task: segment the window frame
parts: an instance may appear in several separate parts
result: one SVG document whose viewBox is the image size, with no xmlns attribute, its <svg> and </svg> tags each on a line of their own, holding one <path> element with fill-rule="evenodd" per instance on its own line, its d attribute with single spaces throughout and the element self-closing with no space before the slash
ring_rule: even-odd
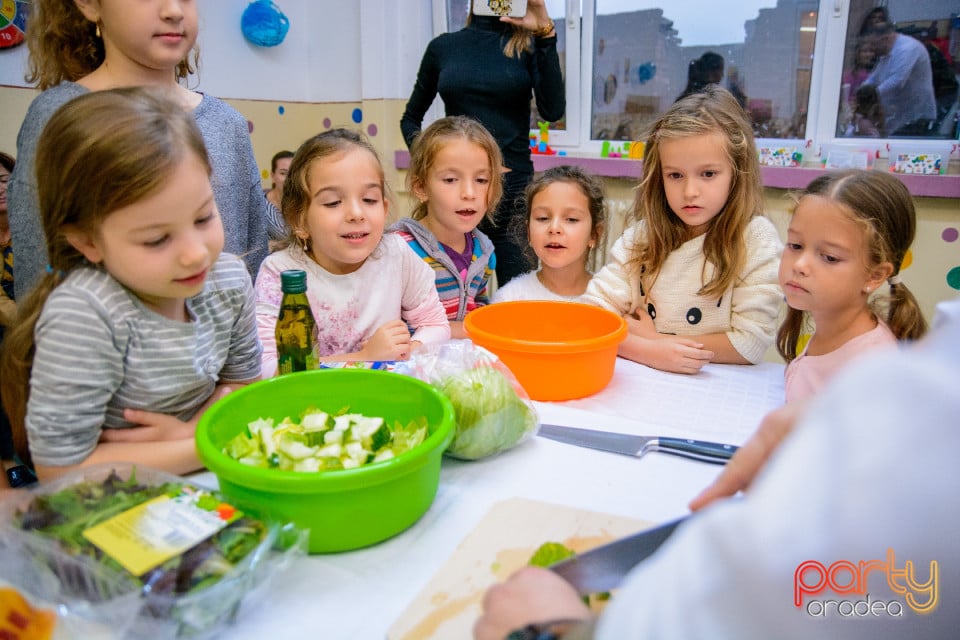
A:
<svg viewBox="0 0 960 640">
<path fill-rule="evenodd" d="M 824 145 L 853 148 L 862 147 L 866 143 L 877 146 L 884 156 L 892 138 L 857 138 L 837 137 L 836 131 L 839 115 L 840 90 L 849 14 L 849 0 L 819 0 L 813 58 L 810 70 L 811 80 L 807 109 L 807 120 L 804 140 L 807 147 L 807 156 L 817 156 Z M 596 0 L 564 0 L 566 16 L 564 22 L 566 49 L 565 79 L 567 103 L 566 130 L 550 130 L 550 145 L 573 155 L 596 155 L 600 153 L 603 141 L 590 139 L 593 74 L 593 42 L 596 25 L 595 12 Z M 435 34 L 446 32 L 447 22 L 447 0 L 432 0 Z M 929 140 L 950 141 L 941 137 Z"/>
</svg>

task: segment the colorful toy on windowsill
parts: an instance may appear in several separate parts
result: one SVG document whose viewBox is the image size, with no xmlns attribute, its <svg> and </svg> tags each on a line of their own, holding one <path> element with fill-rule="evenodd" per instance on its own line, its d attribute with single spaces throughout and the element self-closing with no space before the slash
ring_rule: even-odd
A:
<svg viewBox="0 0 960 640">
<path fill-rule="evenodd" d="M 758 152 L 760 165 L 775 167 L 799 167 L 803 165 L 804 149 L 812 143 L 801 139 L 757 138 L 755 142 Z"/>
<path fill-rule="evenodd" d="M 779 167 L 798 167 L 802 165 L 803 154 L 801 150 L 795 147 L 759 147 L 759 161 L 761 165 Z"/>
<path fill-rule="evenodd" d="M 626 158 L 631 157 L 631 151 L 633 143 L 629 142 L 625 142 L 621 145 L 614 145 L 609 142 L 611 141 L 603 141 L 601 149 L 601 157 L 606 158 Z"/>
<path fill-rule="evenodd" d="M 535 134 L 530 133 L 530 149 L 532 154 L 541 155 L 556 155 L 557 151 L 553 149 L 549 146 L 549 122 L 544 122 L 538 121 L 539 135 L 539 142 Z"/>
<path fill-rule="evenodd" d="M 888 144 L 889 156 L 889 170 L 895 173 L 904 174 L 937 175 L 945 174 L 950 155 L 955 147 L 950 141 L 908 141 L 908 142 Z"/>
</svg>

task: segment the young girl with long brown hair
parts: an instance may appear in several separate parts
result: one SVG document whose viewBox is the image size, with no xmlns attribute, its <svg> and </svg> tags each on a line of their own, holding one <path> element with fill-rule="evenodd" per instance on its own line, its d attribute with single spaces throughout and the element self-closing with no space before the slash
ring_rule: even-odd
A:
<svg viewBox="0 0 960 640">
<path fill-rule="evenodd" d="M 205 409 L 232 386 L 257 379 L 260 372 L 260 345 L 257 339 L 252 285 L 243 261 L 223 252 L 224 232 L 211 183 L 212 168 L 199 130 L 191 115 L 158 89 L 135 87 L 84 93 L 61 108 L 47 124 L 37 146 L 37 195 L 49 262 L 38 284 L 20 304 L 18 319 L 6 337 L 1 359 L 3 404 L 9 415 L 18 455 L 26 462 L 31 459 L 42 482 L 82 465 L 118 461 L 134 462 L 180 474 L 201 468 L 193 440 L 196 422 Z"/>
<path fill-rule="evenodd" d="M 776 280 L 781 244 L 773 224 L 763 216 L 758 156 L 748 117 L 730 93 L 716 85 L 710 86 L 677 102 L 658 119 L 647 140 L 641 180 L 635 203 L 635 222 L 613 246 L 608 263 L 592 280 L 582 300 L 627 316 L 629 335 L 618 351 L 621 356 L 663 370 L 695 374 L 708 362 L 746 364 L 759 362 L 773 342 L 782 295 Z"/>
</svg>

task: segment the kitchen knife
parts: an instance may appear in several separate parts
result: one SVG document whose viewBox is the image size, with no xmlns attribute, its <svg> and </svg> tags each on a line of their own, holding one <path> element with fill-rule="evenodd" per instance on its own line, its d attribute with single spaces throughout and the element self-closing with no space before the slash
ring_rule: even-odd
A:
<svg viewBox="0 0 960 640">
<path fill-rule="evenodd" d="M 602 450 L 631 456 L 640 457 L 651 451 L 658 451 L 714 464 L 725 464 L 738 448 L 734 445 L 680 438 L 644 436 L 577 428 L 548 424 L 542 424 L 537 434 L 543 437 L 574 445 Z"/>
<path fill-rule="evenodd" d="M 606 592 L 618 587 L 627 573 L 640 562 L 655 552 L 680 523 L 684 521 L 685 517 L 660 526 L 639 532 L 585 552 L 579 553 L 570 558 L 551 565 L 549 569 L 561 577 L 575 588 L 580 595 Z"/>
</svg>

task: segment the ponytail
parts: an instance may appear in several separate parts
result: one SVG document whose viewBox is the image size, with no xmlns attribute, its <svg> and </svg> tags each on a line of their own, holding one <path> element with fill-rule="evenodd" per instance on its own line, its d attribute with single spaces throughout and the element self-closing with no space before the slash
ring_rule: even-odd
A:
<svg viewBox="0 0 960 640">
<path fill-rule="evenodd" d="M 898 340 L 917 340 L 927 333 L 928 326 L 915 297 L 909 289 L 900 281 L 898 276 L 892 276 L 890 284 L 890 298 L 887 313 L 886 323 Z"/>
</svg>

